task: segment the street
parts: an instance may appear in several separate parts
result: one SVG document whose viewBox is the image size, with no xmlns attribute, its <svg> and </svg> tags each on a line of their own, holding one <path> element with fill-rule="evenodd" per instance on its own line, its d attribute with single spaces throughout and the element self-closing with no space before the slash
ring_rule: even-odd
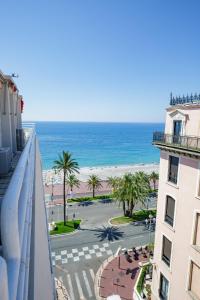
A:
<svg viewBox="0 0 200 300">
<path fill-rule="evenodd" d="M 107 220 L 112 217 L 121 215 L 122 211 L 116 203 L 104 204 L 97 202 L 87 207 L 81 207 L 75 204 L 68 208 L 68 215 L 70 219 L 75 212 L 76 218 L 82 219 L 81 228 L 76 232 L 70 235 L 51 237 L 52 264 L 54 268 L 55 276 L 63 282 L 69 293 L 72 300 L 79 300 L 88 299 L 95 300 L 96 298 L 94 292 L 94 279 L 97 271 L 103 262 L 110 256 L 116 253 L 119 247 L 130 249 L 134 246 L 144 245 L 154 241 L 154 232 L 149 231 L 142 225 L 140 226 L 130 225 L 118 227 L 110 227 Z M 63 206 L 56 206 L 54 217 L 57 219 L 62 219 Z M 155 207 L 155 201 L 150 205 Z M 51 219 L 51 215 L 49 212 L 49 216 Z"/>
</svg>

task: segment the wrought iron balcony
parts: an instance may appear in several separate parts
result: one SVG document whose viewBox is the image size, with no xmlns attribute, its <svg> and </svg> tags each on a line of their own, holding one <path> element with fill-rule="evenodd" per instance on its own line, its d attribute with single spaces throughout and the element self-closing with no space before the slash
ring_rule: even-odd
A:
<svg viewBox="0 0 200 300">
<path fill-rule="evenodd" d="M 177 98 L 177 96 L 173 96 L 171 92 L 170 97 L 170 105 L 172 106 L 176 105 L 191 104 L 199 104 L 200 102 L 200 94 L 197 94 L 197 93 L 193 95 L 192 93 L 189 97 L 188 95 L 186 96 L 183 95 L 182 97 L 178 96 Z"/>
<path fill-rule="evenodd" d="M 192 152 L 198 153 L 200 156 L 200 137 L 192 136 L 183 136 L 177 135 L 179 136 L 168 134 L 163 133 L 165 132 L 154 132 L 153 135 L 153 144 L 158 146 L 159 147 L 164 146 L 168 148 L 173 148 L 182 150 L 186 150 Z"/>
</svg>

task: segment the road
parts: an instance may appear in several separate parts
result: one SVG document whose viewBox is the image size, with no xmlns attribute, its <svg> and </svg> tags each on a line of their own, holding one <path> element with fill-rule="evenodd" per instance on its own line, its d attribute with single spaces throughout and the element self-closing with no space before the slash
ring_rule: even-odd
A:
<svg viewBox="0 0 200 300">
<path fill-rule="evenodd" d="M 67 209 L 67 214 L 69 219 L 72 219 L 74 213 L 76 219 L 81 219 L 82 221 L 82 228 L 94 228 L 94 226 L 108 225 L 107 224 L 108 220 L 113 217 L 122 215 L 122 208 L 118 206 L 120 205 L 114 201 L 111 203 L 103 204 L 97 201 L 92 201 L 91 205 L 83 207 L 78 205 L 77 203 L 69 204 L 69 205 Z M 48 222 L 63 220 L 63 205 L 55 205 L 51 207 L 47 207 L 47 210 Z M 156 205 L 156 200 L 157 199 L 153 198 L 149 201 L 149 207 L 155 207 Z M 141 209 L 141 205 L 137 205 L 135 209 Z M 52 213 L 53 210 L 53 215 Z"/>
<path fill-rule="evenodd" d="M 142 226 L 129 225 L 121 227 L 110 227 L 107 222 L 109 218 L 123 214 L 122 211 L 115 203 L 109 204 L 104 204 L 96 202 L 92 205 L 87 207 L 80 207 L 76 204 L 68 208 L 68 214 L 70 219 L 74 212 L 77 218 L 83 219 L 80 230 L 71 235 L 59 237 L 51 237 L 52 262 L 54 267 L 55 276 L 63 282 L 67 289 L 71 297 L 71 300 L 95 300 L 94 289 L 94 278 L 97 271 L 101 265 L 107 258 L 113 254 L 115 254 L 119 247 L 130 249 L 130 248 L 146 244 L 154 241 L 154 232 L 148 231 Z M 62 216 L 63 206 L 56 206 L 54 217 L 59 219 Z M 155 200 L 151 205 L 151 206 L 155 206 Z"/>
</svg>

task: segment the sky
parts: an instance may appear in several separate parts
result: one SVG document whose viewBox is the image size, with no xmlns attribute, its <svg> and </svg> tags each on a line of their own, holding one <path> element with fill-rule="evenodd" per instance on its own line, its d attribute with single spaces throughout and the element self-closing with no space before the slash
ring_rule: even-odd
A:
<svg viewBox="0 0 200 300">
<path fill-rule="evenodd" d="M 200 93 L 200 25 L 199 21 L 200 1 L 185 0 L 49 0 L 13 0 L 9 1 L 1 1 L 1 19 L 0 56 L 0 69 L 5 73 L 10 74 L 14 72 L 19 73 L 19 78 L 15 79 L 25 102 L 23 120 L 39 121 L 79 121 L 124 122 L 163 122 L 165 117 L 165 109 L 168 105 L 170 92 L 176 95 L 180 95 L 194 92 Z"/>
</svg>

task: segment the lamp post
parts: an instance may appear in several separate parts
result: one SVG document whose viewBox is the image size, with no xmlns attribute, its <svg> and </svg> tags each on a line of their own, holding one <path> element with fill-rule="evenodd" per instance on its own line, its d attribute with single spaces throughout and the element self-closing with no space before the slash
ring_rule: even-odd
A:
<svg viewBox="0 0 200 300">
<path fill-rule="evenodd" d="M 54 186 L 54 180 L 53 175 L 51 179 L 52 187 L 52 189 L 51 198 L 53 202 L 53 198 Z"/>
<path fill-rule="evenodd" d="M 151 214 L 149 214 L 149 244 L 151 244 L 151 233 L 152 223 L 153 215 Z"/>
</svg>

